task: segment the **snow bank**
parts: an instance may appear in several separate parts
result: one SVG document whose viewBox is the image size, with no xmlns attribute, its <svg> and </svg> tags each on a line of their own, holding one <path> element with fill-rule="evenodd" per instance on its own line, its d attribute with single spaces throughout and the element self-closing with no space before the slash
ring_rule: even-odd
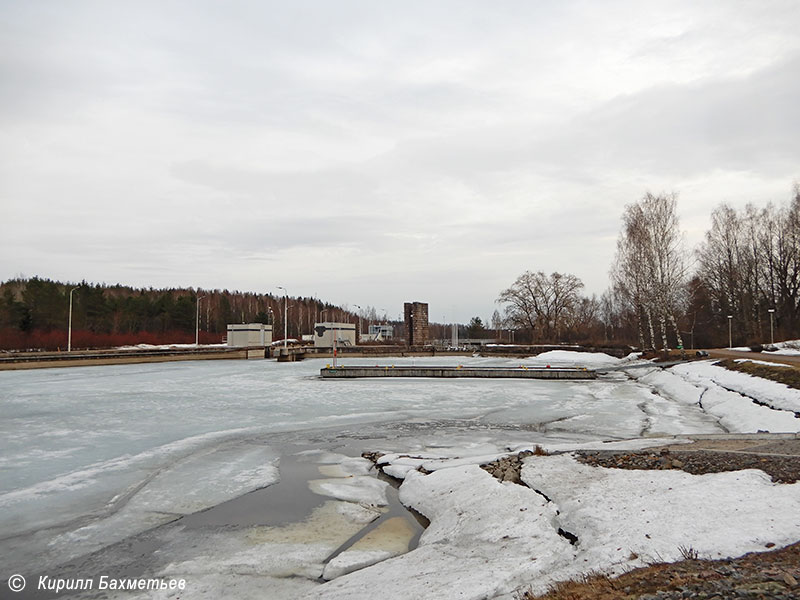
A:
<svg viewBox="0 0 800 600">
<path fill-rule="evenodd" d="M 528 457 L 521 473 L 527 487 L 498 481 L 477 465 L 460 464 L 465 458 L 442 459 L 440 469 L 430 474 L 408 471 L 400 488 L 400 501 L 424 514 L 431 521 L 415 550 L 339 577 L 311 592 L 310 597 L 327 600 L 374 598 L 377 594 L 384 600 L 412 598 L 441 599 L 450 598 L 479 599 L 511 596 L 530 586 L 538 594 L 555 581 L 575 578 L 594 570 L 614 574 L 655 561 L 681 560 L 682 553 L 690 549 L 712 559 L 766 549 L 767 545 L 783 546 L 800 539 L 800 484 L 787 485 L 773 484 L 763 472 L 754 470 L 696 476 L 680 471 L 640 471 L 608 469 L 585 466 L 568 455 Z M 355 553 L 348 558 L 347 566 L 369 565 L 381 556 Z M 638 447 L 648 441 L 616 443 L 619 448 Z M 577 544 L 571 545 L 567 533 L 577 537 Z M 398 455 L 391 461 L 406 461 L 410 458 Z M 338 567 L 334 558 L 330 571 Z"/>
<path fill-rule="evenodd" d="M 660 395 L 680 404 L 697 406 L 718 420 L 719 425 L 728 432 L 749 433 L 761 431 L 778 432 L 800 432 L 800 419 L 795 418 L 794 411 L 800 412 L 800 391 L 789 388 L 785 385 L 714 366 L 708 361 L 677 365 L 668 369 L 656 369 L 646 372 L 630 369 L 628 374 L 642 384 L 648 385 Z M 665 417 L 666 406 L 658 410 L 659 418 Z M 701 431 L 686 430 L 682 433 L 700 433 Z"/>
<path fill-rule="evenodd" d="M 681 548 L 696 550 L 704 558 L 719 558 L 766 550 L 766 544 L 787 545 L 800 539 L 800 484 L 773 484 L 764 472 L 753 470 L 720 473 L 698 476 L 675 470 L 655 471 L 608 469 L 583 465 L 569 455 L 526 458 L 521 478 L 529 486 L 547 495 L 560 513 L 557 520 L 561 526 L 578 537 L 576 563 L 584 572 L 593 569 L 619 574 L 628 568 L 642 566 L 653 561 L 673 561 L 682 559 Z M 557 573 L 559 577 L 571 575 L 575 570 L 567 567 Z"/>
<path fill-rule="evenodd" d="M 590 366 L 594 367 L 614 365 L 621 360 L 604 353 L 598 353 L 582 352 L 562 350 L 552 350 L 540 354 L 530 358 L 537 363 L 548 364 L 555 366 Z"/>
<path fill-rule="evenodd" d="M 691 382 L 703 384 L 709 381 L 723 388 L 749 397 L 776 409 L 795 412 L 800 412 L 800 390 L 790 388 L 784 384 L 772 381 L 716 366 L 706 360 L 683 365 L 676 365 L 673 370 Z M 799 429 L 790 429 L 784 431 L 796 431 Z"/>
<path fill-rule="evenodd" d="M 760 365 L 771 367 L 776 367 L 793 368 L 793 366 L 788 364 L 782 363 L 763 361 L 754 359 L 744 358 L 740 358 L 738 359 L 734 359 L 734 363 L 746 363 L 744 362 Z"/>
</svg>

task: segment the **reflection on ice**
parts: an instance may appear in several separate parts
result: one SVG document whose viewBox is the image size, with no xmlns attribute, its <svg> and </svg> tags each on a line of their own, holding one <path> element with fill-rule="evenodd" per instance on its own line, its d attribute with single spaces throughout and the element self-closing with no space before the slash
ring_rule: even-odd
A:
<svg viewBox="0 0 800 600">
<path fill-rule="evenodd" d="M 407 518 L 394 517 L 387 520 L 360 539 L 349 548 L 331 559 L 324 569 L 323 578 L 327 580 L 331 580 L 348 573 L 377 563 L 392 557 L 400 555 L 408 551 L 414 532 Z"/>
</svg>

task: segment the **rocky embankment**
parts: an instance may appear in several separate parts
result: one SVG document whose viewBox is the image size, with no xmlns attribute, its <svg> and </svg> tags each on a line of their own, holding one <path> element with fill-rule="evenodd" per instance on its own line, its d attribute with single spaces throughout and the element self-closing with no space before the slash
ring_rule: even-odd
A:
<svg viewBox="0 0 800 600">
<path fill-rule="evenodd" d="M 595 451 L 578 452 L 575 457 L 586 464 L 611 468 L 634 469 L 679 469 L 692 474 L 701 474 L 748 469 L 759 469 L 769 474 L 775 483 L 795 483 L 800 473 L 800 456 L 764 454 L 754 454 L 738 451 L 683 450 L 672 447 L 655 451 L 626 453 Z"/>
</svg>

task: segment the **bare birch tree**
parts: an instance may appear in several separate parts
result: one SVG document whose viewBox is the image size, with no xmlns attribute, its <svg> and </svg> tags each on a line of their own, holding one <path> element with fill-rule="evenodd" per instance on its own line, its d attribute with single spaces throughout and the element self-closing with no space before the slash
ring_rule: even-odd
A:
<svg viewBox="0 0 800 600">
<path fill-rule="evenodd" d="M 637 203 L 627 206 L 623 215 L 623 225 L 617 246 L 617 255 L 611 273 L 615 288 L 620 295 L 627 300 L 637 316 L 640 345 L 645 348 L 644 323 L 649 334 L 649 348 L 655 349 L 654 317 L 658 319 L 662 349 L 668 349 L 667 329 L 668 325 L 674 330 L 678 346 L 682 348 L 683 343 L 675 315 L 685 303 L 686 280 L 687 276 L 686 253 L 676 208 L 676 198 L 674 194 L 656 196 L 648 193 Z"/>
</svg>

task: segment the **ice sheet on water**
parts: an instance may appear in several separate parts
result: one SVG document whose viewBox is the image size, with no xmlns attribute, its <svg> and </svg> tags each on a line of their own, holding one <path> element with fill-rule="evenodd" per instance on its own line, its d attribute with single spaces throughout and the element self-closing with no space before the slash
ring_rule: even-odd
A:
<svg viewBox="0 0 800 600">
<path fill-rule="evenodd" d="M 339 478 L 321 479 L 309 481 L 309 487 L 315 493 L 346 501 L 376 506 L 385 506 L 389 503 L 385 492 L 389 484 L 372 476 L 353 476 L 348 478 Z"/>
<path fill-rule="evenodd" d="M 32 544 L 30 550 L 44 564 L 66 561 L 85 553 L 94 551 L 154 526 L 171 521 L 182 515 L 199 511 L 252 490 L 270 485 L 279 480 L 278 455 L 272 448 L 256 442 L 231 442 L 200 449 L 165 466 L 153 468 L 152 454 L 127 459 L 137 465 L 138 469 L 124 470 L 122 474 L 138 478 L 99 508 L 80 525 L 65 532 L 49 535 L 44 549 Z M 1 519 L 3 523 L 18 524 L 17 515 L 31 515 L 43 519 L 51 516 L 32 512 L 29 505 L 45 506 L 65 501 L 65 490 L 56 485 L 48 488 L 47 494 L 38 489 L 9 500 L 8 494 L 0 499 L 6 503 Z M 79 491 L 88 491 L 98 507 L 103 500 L 99 490 L 93 489 L 91 480 L 80 479 Z M 3 556 L 4 561 L 23 562 L 31 557 L 14 552 L 13 556 Z M 67 506 L 72 511 L 88 510 L 86 506 Z M 128 482 L 130 477 L 119 477 Z"/>
<path fill-rule="evenodd" d="M 326 427 L 367 429 L 383 439 L 425 431 L 426 439 L 418 450 L 433 449 L 450 428 L 473 429 L 454 447 L 433 452 L 431 458 L 453 458 L 505 452 L 495 441 L 475 437 L 502 430 L 503 444 L 537 443 L 540 439 L 593 437 L 630 438 L 643 431 L 703 431 L 702 410 L 687 404 L 685 412 L 658 400 L 641 409 L 643 388 L 620 374 L 586 382 L 446 380 L 339 381 L 334 385 L 317 377 L 325 359 L 288 364 L 259 361 L 208 361 L 10 372 L 0 377 L 0 470 L 0 528 L 9 535 L 66 526 L 55 546 L 63 548 L 76 541 L 87 549 L 115 538 L 100 528 L 101 522 L 120 531 L 134 531 L 245 490 L 256 480 L 271 476 L 256 465 L 257 443 L 285 431 L 299 432 Z M 183 462 L 224 472 L 234 487 L 216 496 L 214 479 L 172 470 L 172 479 L 158 475 Z M 465 364 L 515 366 L 519 359 L 437 358 L 391 359 L 396 364 Z M 0 556 L 23 560 L 38 554 L 52 561 L 44 541 L 31 540 L 20 555 L 16 546 L 0 543 Z M 346 463 L 332 455 L 325 476 L 364 475 L 365 463 L 359 459 Z M 232 444 L 228 458 L 248 481 L 240 481 L 207 451 L 224 443 Z M 163 502 L 174 484 L 186 497 L 178 501 Z M 593 356 L 581 352 L 574 360 L 593 361 Z M 392 469 L 408 471 L 399 461 Z M 375 359 L 351 363 L 375 364 Z"/>
<path fill-rule="evenodd" d="M 325 560 L 338 548 L 381 514 L 379 510 L 347 502 L 329 501 L 316 508 L 306 520 L 279 527 L 254 527 L 241 531 L 208 533 L 202 530 L 176 530 L 166 551 L 172 561 L 156 573 L 157 578 L 183 578 L 188 582 L 187 590 L 178 595 L 183 598 L 288 598 L 304 597 L 318 585 L 317 581 L 322 575 Z M 174 594 L 127 596 L 123 598 L 173 598 Z"/>
<path fill-rule="evenodd" d="M 339 453 L 316 449 L 302 451 L 296 454 L 305 460 L 311 461 L 320 465 L 319 469 L 321 473 L 329 477 L 348 477 L 356 475 L 367 475 L 373 468 L 372 462 L 362 457 L 352 457 Z"/>
</svg>

